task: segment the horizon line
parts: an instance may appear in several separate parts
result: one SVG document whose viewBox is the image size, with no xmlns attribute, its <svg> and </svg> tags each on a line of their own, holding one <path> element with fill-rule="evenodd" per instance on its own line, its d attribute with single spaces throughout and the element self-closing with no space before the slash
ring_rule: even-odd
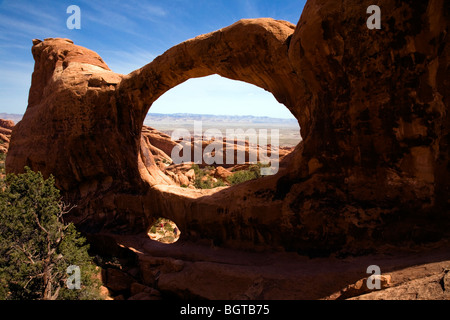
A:
<svg viewBox="0 0 450 320">
<path fill-rule="evenodd" d="M 240 115 L 236 114 L 232 115 L 217 114 L 197 113 L 179 113 L 181 112 L 173 113 L 156 113 L 148 112 L 146 116 L 146 118 L 149 116 L 153 115 L 174 116 L 192 116 L 204 116 L 225 117 L 243 117 L 241 118 L 248 117 L 256 118 L 269 119 L 291 120 L 296 120 L 296 119 L 293 115 L 292 118 L 282 118 L 270 116 L 258 116 L 247 114 L 249 115 Z M 2 114 L 12 116 L 19 116 L 23 117 L 25 113 L 18 113 L 0 112 L 0 114 Z"/>
<path fill-rule="evenodd" d="M 189 113 L 183 113 L 179 112 L 175 113 L 161 113 L 155 112 L 157 113 L 148 112 L 146 117 L 150 115 L 189 115 L 204 116 L 225 117 L 246 117 L 259 118 L 270 119 L 291 120 L 295 120 L 297 119 L 293 116 L 290 118 L 283 118 L 271 116 L 260 116 L 248 114 L 246 115 L 241 115 L 237 114 L 231 115 L 219 114 Z"/>
</svg>

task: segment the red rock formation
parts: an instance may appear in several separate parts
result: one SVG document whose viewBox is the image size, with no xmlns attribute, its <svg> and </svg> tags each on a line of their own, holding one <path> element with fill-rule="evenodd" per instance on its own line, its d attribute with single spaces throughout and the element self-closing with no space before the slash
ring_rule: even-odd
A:
<svg viewBox="0 0 450 320">
<path fill-rule="evenodd" d="M 221 166 L 220 166 L 216 168 L 214 172 L 214 176 L 215 178 L 219 178 L 223 180 L 227 180 L 232 174 L 232 172 L 228 170 L 227 170 Z"/>
<path fill-rule="evenodd" d="M 121 276 L 111 281 L 110 289 L 119 289 L 113 296 L 121 294 L 120 298 L 137 299 L 135 291 L 159 292 L 165 297 L 177 297 L 183 299 L 194 299 L 283 300 L 323 299 L 327 300 L 346 299 L 375 299 L 386 300 L 393 299 L 444 300 L 450 298 L 450 254 L 448 250 L 448 241 L 441 244 L 441 248 L 429 248 L 421 252 L 416 250 L 390 249 L 390 254 L 367 255 L 363 256 L 317 258 L 313 259 L 293 253 L 281 252 L 251 252 L 218 247 L 197 243 L 178 243 L 168 246 L 154 241 L 150 241 L 143 235 L 134 236 L 104 235 L 102 240 L 101 251 L 121 258 L 119 267 L 122 272 L 114 272 Z M 380 290 L 370 290 L 366 284 L 374 284 L 374 279 L 368 279 L 370 273 L 366 273 L 367 269 L 375 260 L 380 269 L 379 283 Z M 143 299 L 156 299 L 147 296 Z"/>
<path fill-rule="evenodd" d="M 6 154 L 8 150 L 9 146 L 11 133 L 13 128 L 14 128 L 14 122 L 10 120 L 8 120 L 0 119 L 0 153 L 2 154 Z"/>
<path fill-rule="evenodd" d="M 150 127 L 143 126 L 141 135 L 141 139 L 139 159 L 139 164 L 138 162 L 140 173 L 142 178 L 152 185 L 159 184 L 174 184 L 176 183 L 164 173 L 166 165 L 172 163 L 170 156 L 165 152 L 169 152 L 177 144 L 169 138 L 170 137 Z"/>
<path fill-rule="evenodd" d="M 383 29 L 370 31 L 366 25 L 366 7 L 356 0 L 346 1 L 309 0 L 297 26 L 270 19 L 242 20 L 226 28 L 187 41 L 172 48 L 144 67 L 125 76 L 113 73 L 97 54 L 63 39 L 50 39 L 34 42 L 33 53 L 36 62 L 27 111 L 22 121 L 14 128 L 7 163 L 9 172 L 21 172 L 25 165 L 56 176 L 58 185 L 70 200 L 78 203 L 78 211 L 91 231 L 102 228 L 124 232 L 146 229 L 155 216 L 164 216 L 177 223 L 186 239 L 210 238 L 217 244 L 241 247 L 257 245 L 277 246 L 309 253 L 325 253 L 341 249 L 358 251 L 382 242 L 427 241 L 439 239 L 448 231 L 449 211 L 449 105 L 450 93 L 449 2 L 442 0 L 403 3 L 385 0 L 377 1 L 383 9 Z M 277 100 L 285 105 L 299 121 L 303 140 L 283 162 L 284 167 L 277 175 L 220 191 L 185 190 L 174 186 L 157 184 L 163 180 L 152 161 L 141 148 L 146 139 L 141 133 L 144 118 L 153 102 L 168 90 L 190 78 L 206 76 L 215 73 L 228 78 L 248 82 L 271 92 Z"/>
</svg>

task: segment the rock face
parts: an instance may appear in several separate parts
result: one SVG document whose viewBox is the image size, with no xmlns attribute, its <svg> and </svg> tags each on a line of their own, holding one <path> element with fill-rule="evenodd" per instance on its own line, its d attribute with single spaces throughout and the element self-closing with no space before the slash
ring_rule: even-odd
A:
<svg viewBox="0 0 450 320">
<path fill-rule="evenodd" d="M 331 300 L 354 299 L 360 300 L 369 299 L 391 300 L 402 299 L 441 300 L 450 298 L 449 284 L 450 254 L 448 250 L 448 241 L 444 241 L 437 247 L 422 247 L 422 250 L 392 250 L 387 254 L 379 254 L 342 258 L 330 257 L 313 259 L 293 253 L 281 252 L 253 252 L 217 247 L 204 244 L 187 242 L 183 243 L 178 242 L 168 246 L 154 241 L 150 241 L 143 235 L 102 235 L 109 245 L 91 243 L 104 252 L 118 257 L 114 266 L 117 270 L 110 270 L 111 266 L 105 266 L 104 281 L 115 299 L 157 299 L 159 295 L 162 299 L 179 298 L 183 299 L 240 300 L 293 300 L 316 299 Z M 367 266 L 376 261 L 380 269 L 380 275 L 374 279 L 368 279 Z M 142 291 L 151 294 L 146 296 L 138 293 Z M 116 276 L 107 276 L 111 273 Z M 378 285 L 375 279 L 379 279 Z"/>
<path fill-rule="evenodd" d="M 449 212 L 450 69 L 449 23 L 450 3 L 444 0 L 405 2 L 382 0 L 377 2 L 382 9 L 382 30 L 369 30 L 366 25 L 366 6 L 357 0 L 345 1 L 308 0 L 298 25 L 271 19 L 242 20 L 228 27 L 187 41 L 170 49 L 147 65 L 127 75 L 113 73 L 98 55 L 65 39 L 35 40 L 32 51 L 36 62 L 27 110 L 22 121 L 14 128 L 6 164 L 8 172 L 22 172 L 25 164 L 48 175 L 52 173 L 69 201 L 78 205 L 76 220 L 84 221 L 82 227 L 94 233 L 102 229 L 117 232 L 144 231 L 158 215 L 175 221 L 186 239 L 207 238 L 217 244 L 237 247 L 274 246 L 314 254 L 322 254 L 344 249 L 359 252 L 380 243 L 420 242 L 440 239 L 448 232 Z M 152 103 L 167 91 L 186 80 L 212 74 L 251 83 L 272 93 L 277 100 L 285 105 L 299 121 L 303 140 L 291 155 L 286 157 L 278 174 L 231 188 L 209 191 L 185 190 L 173 185 L 160 175 L 153 162 L 150 135 L 142 134 L 143 121 Z M 157 147 L 166 154 L 171 145 Z"/>
<path fill-rule="evenodd" d="M 5 177 L 5 158 L 7 154 L 9 147 L 10 139 L 12 130 L 14 126 L 14 122 L 10 120 L 8 120 L 0 119 L 0 178 L 2 181 Z"/>
<path fill-rule="evenodd" d="M 10 120 L 8 120 L 0 119 L 0 153 L 2 154 L 6 154 L 8 150 L 12 130 L 14 127 L 14 122 Z"/>
<path fill-rule="evenodd" d="M 173 163 L 170 157 L 170 152 L 177 144 L 176 142 L 172 141 L 170 137 L 150 127 L 143 126 L 141 134 L 141 139 L 139 159 L 139 163 L 138 163 L 141 176 L 152 185 L 159 184 L 166 184 L 175 185 L 174 181 L 164 173 L 167 164 Z"/>
</svg>

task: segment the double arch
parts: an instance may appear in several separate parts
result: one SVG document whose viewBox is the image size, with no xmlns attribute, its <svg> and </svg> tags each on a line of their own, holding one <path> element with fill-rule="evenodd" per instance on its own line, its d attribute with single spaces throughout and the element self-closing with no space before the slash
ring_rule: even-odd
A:
<svg viewBox="0 0 450 320">
<path fill-rule="evenodd" d="M 32 49 L 35 65 L 27 110 L 22 120 L 14 128 L 6 162 L 7 172 L 21 173 L 26 165 L 48 177 L 52 173 L 64 195 L 78 205 L 78 211 L 86 223 L 109 230 L 119 225 L 129 232 L 135 226 L 143 226 L 150 216 L 170 214 L 180 228 L 194 230 L 203 237 L 228 240 L 258 242 L 308 249 L 332 250 L 354 242 L 362 237 L 372 241 L 386 241 L 383 235 L 395 242 L 399 237 L 412 238 L 407 227 L 400 234 L 395 227 L 403 222 L 420 221 L 439 233 L 445 221 L 442 211 L 448 204 L 449 159 L 445 137 L 448 133 L 448 93 L 444 75 L 448 74 L 448 39 L 444 37 L 448 24 L 444 14 L 445 0 L 433 1 L 420 6 L 381 0 L 387 16 L 396 26 L 388 35 L 370 32 L 361 17 L 358 0 L 348 4 L 319 0 L 309 0 L 296 27 L 287 22 L 270 19 L 242 20 L 229 27 L 184 42 L 170 49 L 147 65 L 127 75 L 114 74 L 95 52 L 75 45 L 68 39 L 34 40 Z M 299 122 L 303 140 L 290 156 L 289 166 L 282 174 L 254 183 L 194 199 L 150 184 L 142 178 L 138 164 L 143 121 L 152 104 L 167 91 L 187 80 L 212 74 L 253 84 L 272 93 L 276 100 L 285 105 Z M 362 222 L 357 207 L 363 210 L 373 206 L 373 214 Z M 425 32 L 410 29 L 412 16 Z M 412 47 L 410 41 L 397 41 L 392 50 L 393 39 L 404 39 L 406 34 L 417 45 Z M 413 217 L 401 213 L 416 212 Z M 438 225 L 432 226 L 431 215 Z M 434 110 L 431 115 L 423 110 Z"/>
</svg>

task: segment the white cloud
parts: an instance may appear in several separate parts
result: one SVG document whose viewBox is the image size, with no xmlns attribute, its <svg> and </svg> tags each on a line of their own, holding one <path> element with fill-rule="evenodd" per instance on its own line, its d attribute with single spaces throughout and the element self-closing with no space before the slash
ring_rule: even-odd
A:
<svg viewBox="0 0 450 320">
<path fill-rule="evenodd" d="M 134 22 L 123 15 L 110 10 L 108 10 L 101 8 L 101 10 L 87 11 L 84 12 L 81 7 L 82 13 L 82 18 L 95 23 L 107 26 L 113 29 L 132 33 L 132 30 L 137 26 Z"/>
<path fill-rule="evenodd" d="M 112 70 L 117 73 L 126 74 L 131 72 L 144 66 L 152 61 L 156 56 L 148 50 L 135 46 L 129 46 L 126 51 L 124 50 L 98 50 L 99 53 L 110 68 Z"/>
<path fill-rule="evenodd" d="M 131 14 L 134 16 L 137 16 L 144 19 L 156 17 L 163 17 L 167 16 L 167 11 L 165 10 L 161 7 L 146 3 L 144 3 L 141 1 L 129 1 L 123 3 L 123 7 Z"/>
<path fill-rule="evenodd" d="M 20 19 L 11 17 L 4 14 L 0 14 L 0 29 L 4 37 L 10 37 L 11 41 L 14 41 L 17 36 L 29 38 L 30 39 L 40 37 L 49 37 L 52 35 L 59 34 L 61 37 L 61 32 L 57 32 L 54 28 L 50 28 L 49 26 L 44 26 L 37 23 L 30 22 L 25 19 Z"/>
<path fill-rule="evenodd" d="M 27 50 L 31 48 L 31 40 L 29 46 L 23 44 L 17 43 L 0 43 L 0 48 L 5 48 L 22 49 Z M 2 39 L 2 35 L 0 35 L 0 39 Z M 7 39 L 5 36 L 4 39 Z"/>
<path fill-rule="evenodd" d="M 29 1 L 26 3 L 22 1 L 16 1 L 7 1 L 3 6 L 3 8 L 10 11 L 14 11 L 16 14 L 20 15 L 29 19 L 35 19 L 44 22 L 42 21 L 57 23 L 59 20 L 55 14 L 51 14 L 48 12 L 44 11 L 42 7 L 36 7 L 33 3 Z"/>
<path fill-rule="evenodd" d="M 257 18 L 261 17 L 258 9 L 255 5 L 254 1 L 249 0 L 245 0 L 244 2 L 243 0 L 244 6 L 244 11 L 246 14 L 248 19 L 249 18 Z"/>
<path fill-rule="evenodd" d="M 127 1 L 113 2 L 108 2 L 108 6 L 94 1 L 90 1 L 86 2 L 86 6 L 90 7 L 90 10 L 83 10 L 84 6 L 80 6 L 83 14 L 86 20 L 91 21 L 97 24 L 103 25 L 115 30 L 128 33 L 135 36 L 146 37 L 142 33 L 142 26 L 139 22 L 139 20 L 146 20 L 154 22 L 158 22 L 158 18 L 164 17 L 168 14 L 163 8 L 156 6 L 135 1 L 131 2 Z"/>
</svg>

